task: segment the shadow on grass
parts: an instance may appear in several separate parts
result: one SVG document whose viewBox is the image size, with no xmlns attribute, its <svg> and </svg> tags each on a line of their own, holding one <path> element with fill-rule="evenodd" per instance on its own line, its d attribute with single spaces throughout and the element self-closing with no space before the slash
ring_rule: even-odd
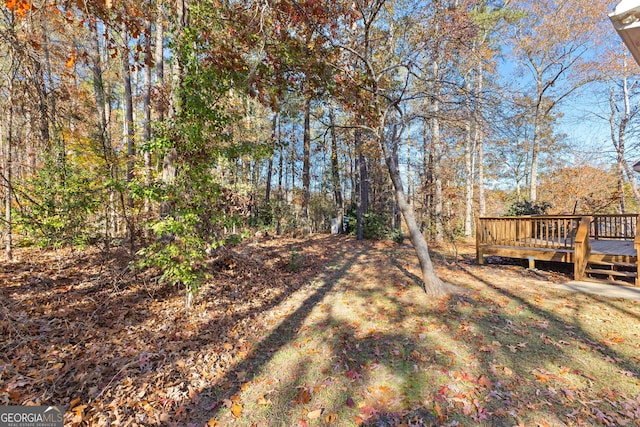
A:
<svg viewBox="0 0 640 427">
<path fill-rule="evenodd" d="M 237 364 L 225 375 L 199 394 L 207 397 L 197 404 L 186 408 L 185 416 L 176 420 L 179 424 L 181 419 L 188 419 L 198 425 L 205 423 L 219 411 L 219 407 L 215 404 L 229 398 L 239 393 L 241 385 L 237 379 L 237 372 L 246 372 L 246 378 L 250 379 L 258 373 L 262 367 L 268 363 L 274 353 L 293 340 L 300 327 L 316 304 L 321 301 L 333 287 L 336 281 L 341 279 L 345 273 L 366 252 L 363 247 L 351 252 L 343 250 L 336 252 L 336 259 L 341 258 L 341 267 L 334 271 L 326 271 L 313 278 L 313 282 L 306 286 L 313 287 L 309 295 L 296 310 L 287 316 L 283 321 L 242 360 Z M 214 408 L 208 412 L 207 408 Z M 231 385 L 224 388 L 223 385 Z"/>
<path fill-rule="evenodd" d="M 295 310 L 226 375 L 204 389 L 202 402 L 188 404 L 187 410 L 177 423 L 192 421 L 194 425 L 204 424 L 211 417 L 220 416 L 230 423 L 250 426 L 323 424 L 334 415 L 340 415 L 335 425 L 394 426 L 403 425 L 464 425 L 509 426 L 520 423 L 560 425 L 573 422 L 577 424 L 594 422 L 600 411 L 608 413 L 616 408 L 600 397 L 598 390 L 576 389 L 552 369 L 556 366 L 570 366 L 569 375 L 580 376 L 574 356 L 578 346 L 597 353 L 600 361 L 636 373 L 638 366 L 610 348 L 597 349 L 601 344 L 587 331 L 552 312 L 537 307 L 518 295 L 489 282 L 466 267 L 451 267 L 461 281 L 476 281 L 498 295 L 490 298 L 475 294 L 455 295 L 440 301 L 417 302 L 407 291 L 417 288 L 418 277 L 409 270 L 409 258 L 388 257 L 389 249 L 356 248 L 338 253 L 337 269 L 320 275 L 301 306 Z M 238 372 L 246 373 L 246 380 L 261 384 L 265 377 L 281 377 L 279 381 L 259 390 L 269 390 L 269 409 L 259 407 L 237 378 Z M 236 420 L 221 405 L 241 396 L 248 411 Z M 609 383 L 589 378 L 591 370 L 585 367 L 582 380 L 604 389 Z M 309 390 L 308 403 L 299 403 L 298 392 Z M 321 310 L 310 313 L 326 297 Z"/>
<path fill-rule="evenodd" d="M 588 293 L 582 293 L 585 297 L 600 304 L 605 305 L 623 314 L 623 315 L 632 317 L 636 319 L 636 320 L 640 320 L 640 314 L 629 311 L 620 305 L 628 303 L 631 304 L 640 304 L 640 301 L 635 301 L 631 302 L 627 300 L 619 299 L 612 299 L 610 298 Z M 613 286 L 618 286 L 616 285 L 610 285 Z M 640 292 L 640 288 L 638 291 Z"/>
<path fill-rule="evenodd" d="M 187 312 L 181 307 L 184 290 L 172 285 L 139 283 L 133 275 L 122 285 L 114 287 L 109 279 L 120 272 L 122 265 L 104 266 L 101 254 L 82 256 L 60 269 L 58 278 L 40 281 L 40 273 L 53 269 L 45 261 L 16 266 L 14 270 L 3 272 L 7 277 L 22 274 L 27 267 L 29 276 L 21 276 L 19 284 L 1 288 L 3 321 L 6 316 L 7 333 L 0 342 L 1 363 L 0 396 L 4 401 L 2 390 L 11 390 L 6 404 L 24 404 L 27 400 L 64 406 L 77 397 L 89 405 L 86 411 L 99 414 L 107 424 L 137 417 L 139 410 L 139 397 L 125 391 L 133 387 L 148 399 L 167 402 L 175 400 L 187 391 L 179 390 L 172 395 L 166 390 L 176 390 L 175 380 L 183 377 L 184 368 L 177 365 L 188 359 L 195 349 L 201 349 L 208 358 L 223 368 L 227 351 L 223 346 L 225 336 L 234 326 L 247 319 L 254 318 L 278 305 L 305 284 L 306 272 L 288 274 L 278 265 L 268 267 L 268 274 L 288 277 L 286 285 L 271 293 L 268 284 L 276 288 L 276 283 L 263 283 L 258 287 L 266 292 L 251 295 L 251 304 L 236 310 L 222 310 L 203 323 L 198 311 Z M 326 237 L 295 244 L 310 263 L 301 265 L 312 272 L 318 269 L 311 254 L 323 253 L 324 248 L 337 248 L 342 241 Z M 233 289 L 220 289 L 214 281 L 196 301 L 202 304 L 207 294 L 233 306 L 247 296 L 233 294 Z M 246 290 L 258 280 L 251 271 L 241 271 L 229 279 L 239 283 L 240 290 Z M 220 307 L 214 306 L 205 313 L 212 313 Z M 110 400 L 118 403 L 115 407 L 107 405 Z M 40 370 L 41 379 L 34 373 L 36 368 Z M 171 404 L 166 402 L 165 409 L 170 410 Z M 83 267 L 91 267 L 91 271 L 83 271 Z M 112 416 L 117 409 L 120 416 Z"/>
<path fill-rule="evenodd" d="M 413 284 L 422 288 L 423 286 L 423 280 L 418 276 L 410 272 L 404 267 L 401 264 L 395 257 L 390 259 L 391 263 L 399 270 L 409 279 L 413 282 Z"/>
<path fill-rule="evenodd" d="M 638 375 L 638 366 L 607 346 L 603 346 L 587 331 L 552 312 L 537 307 L 518 295 L 489 282 L 467 268 L 457 266 L 451 270 L 461 274 L 461 280 L 475 280 L 498 294 L 497 298 L 457 296 L 437 302 L 419 303 L 407 296 L 407 291 L 418 286 L 420 279 L 406 267 L 407 263 L 394 255 L 395 251 L 373 249 L 367 244 L 346 245 L 340 240 L 330 237 L 295 245 L 306 260 L 301 269 L 313 267 L 315 247 L 328 247 L 333 259 L 330 267 L 313 274 L 285 273 L 271 285 L 281 293 L 269 293 L 269 287 L 254 287 L 252 271 L 234 272 L 234 285 L 213 284 L 197 299 L 203 305 L 234 308 L 227 313 L 198 323 L 193 331 L 183 318 L 187 313 L 177 310 L 166 319 L 155 319 L 156 313 L 144 305 L 147 300 L 131 305 L 133 319 L 107 316 L 100 311 L 99 320 L 110 319 L 111 325 L 100 325 L 92 332 L 77 319 L 72 319 L 77 337 L 65 343 L 69 364 L 61 376 L 66 388 L 44 387 L 46 392 L 61 400 L 72 396 L 66 394 L 71 388 L 84 398 L 95 396 L 89 389 L 96 387 L 120 406 L 109 410 L 107 398 L 100 411 L 120 410 L 122 422 L 144 415 L 140 400 L 163 405 L 174 425 L 205 425 L 210 418 L 222 414 L 222 403 L 244 392 L 243 385 L 263 372 L 292 342 L 299 356 L 274 391 L 270 412 L 276 421 L 266 419 L 262 425 L 296 425 L 292 410 L 300 388 L 318 386 L 318 400 L 330 387 L 334 394 L 311 404 L 323 404 L 322 418 L 336 412 L 342 416 L 334 425 L 354 425 L 357 416 L 366 426 L 439 425 L 454 421 L 464 425 L 512 425 L 521 420 L 535 422 L 545 417 L 560 424 L 573 421 L 566 413 L 580 408 L 581 402 L 569 400 L 546 371 L 538 370 L 556 362 L 572 366 L 570 347 L 554 336 L 596 352 L 602 360 Z M 300 305 L 280 321 L 260 342 L 242 342 L 233 335 L 236 326 L 254 317 L 257 321 L 249 324 L 259 328 L 261 316 L 290 298 L 303 297 Z M 340 291 L 319 313 L 322 322 L 311 322 L 327 354 L 318 355 L 305 346 L 303 328 L 313 309 L 338 286 Z M 220 366 L 226 370 L 208 378 L 199 368 L 188 369 L 197 357 Z M 227 353 L 222 345 L 231 345 L 235 350 L 249 343 L 244 355 L 218 363 Z M 87 372 L 92 368 L 100 373 L 88 380 L 73 376 L 71 369 Z M 62 314 L 39 318 L 36 327 L 53 319 L 62 323 L 65 319 Z M 130 401 L 116 400 L 116 391 L 129 390 Z M 176 390 L 176 406 L 167 403 L 169 389 Z M 135 331 L 145 338 L 141 343 L 126 337 Z M 380 321 L 377 330 L 365 328 L 364 322 Z M 286 260 L 290 247 L 278 249 L 279 258 Z M 248 417 L 229 422 L 249 425 Z M 143 396 L 146 389 L 155 389 L 158 394 Z M 559 341 L 547 344 L 542 334 Z M 266 294 L 245 294 L 259 288 Z M 537 372 L 546 380 L 535 384 Z M 93 354 L 94 344 L 100 346 L 100 353 Z M 503 296 L 510 304 L 497 304 Z M 170 425 L 166 418 L 155 424 Z M 597 397 L 595 392 L 587 395 L 592 401 Z M 21 353 L 35 350 L 26 346 Z"/>
<path fill-rule="evenodd" d="M 517 302 L 523 307 L 542 319 L 547 319 L 551 321 L 551 326 L 555 327 L 557 331 L 564 331 L 568 336 L 585 345 L 608 360 L 615 360 L 615 363 L 621 368 L 633 372 L 640 378 L 640 366 L 624 358 L 609 346 L 597 342 L 597 338 L 592 335 L 575 323 L 568 323 L 563 319 L 557 315 L 547 310 L 542 309 L 532 304 L 523 298 L 501 287 L 497 286 L 473 273 L 469 269 L 465 269 L 467 274 L 505 297 Z"/>
<path fill-rule="evenodd" d="M 505 408 L 516 408 L 515 399 L 529 403 L 526 407 L 540 414 L 547 414 L 546 422 L 557 423 L 602 423 L 606 425 L 614 425 L 628 423 L 638 418 L 620 411 L 637 391 L 637 380 L 640 376 L 640 365 L 591 333 L 580 323 L 535 305 L 516 293 L 495 284 L 475 274 L 467 268 L 466 273 L 472 278 L 505 298 L 507 302 L 500 303 L 499 299 L 478 298 L 474 301 L 457 301 L 452 297 L 448 308 L 449 312 L 461 315 L 460 307 L 466 304 L 488 307 L 492 301 L 498 304 L 491 308 L 484 315 L 469 319 L 487 340 L 500 343 L 497 349 L 494 345 L 484 345 L 485 350 L 492 353 L 483 359 L 483 368 L 495 383 L 502 383 L 508 386 L 509 393 L 501 396 L 511 401 Z M 521 407 L 517 411 L 519 418 L 533 422 L 538 418 L 526 418 Z M 576 401 L 589 402 L 583 406 L 577 405 Z"/>
</svg>

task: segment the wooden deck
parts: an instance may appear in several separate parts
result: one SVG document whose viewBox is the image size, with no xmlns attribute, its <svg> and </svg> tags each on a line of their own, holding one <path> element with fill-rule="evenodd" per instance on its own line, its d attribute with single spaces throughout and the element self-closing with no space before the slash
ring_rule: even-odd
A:
<svg viewBox="0 0 640 427">
<path fill-rule="evenodd" d="M 591 240 L 591 255 L 603 254 L 608 255 L 616 255 L 628 257 L 637 257 L 637 252 L 634 246 L 634 240 Z"/>
<path fill-rule="evenodd" d="M 640 235 L 636 235 L 638 215 L 628 215 L 556 216 L 538 216 L 495 218 L 480 218 L 477 223 L 476 240 L 477 259 L 479 264 L 483 264 L 485 256 L 491 255 L 514 258 L 528 259 L 531 267 L 537 260 L 574 263 L 574 276 L 576 280 L 587 279 L 589 274 L 596 276 L 607 276 L 609 281 L 616 282 L 616 278 L 632 279 L 635 286 L 640 286 L 638 263 L 638 252 L 640 248 Z"/>
</svg>

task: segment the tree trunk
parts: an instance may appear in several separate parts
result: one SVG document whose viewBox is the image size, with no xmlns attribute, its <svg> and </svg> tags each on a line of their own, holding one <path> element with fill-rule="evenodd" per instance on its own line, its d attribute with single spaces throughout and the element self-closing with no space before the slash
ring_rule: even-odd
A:
<svg viewBox="0 0 640 427">
<path fill-rule="evenodd" d="M 407 202 L 403 188 L 402 180 L 399 171 L 392 154 L 392 150 L 388 150 L 384 141 L 380 141 L 380 143 L 391 180 L 393 184 L 396 201 L 401 212 L 405 220 L 410 239 L 420 263 L 423 280 L 423 289 L 429 296 L 439 297 L 447 294 L 447 286 L 437 277 L 430 257 L 427 243 L 416 221 L 413 209 Z M 393 145 L 398 142 L 392 141 Z"/>
<path fill-rule="evenodd" d="M 303 146 L 303 160 L 302 183 L 303 196 L 302 215 L 306 224 L 304 225 L 308 227 L 309 215 L 310 187 L 310 154 L 311 146 L 310 123 L 311 97 L 309 95 L 305 101 L 304 112 L 304 123 Z"/>
<path fill-rule="evenodd" d="M 471 75 L 467 76 L 467 87 L 466 108 L 468 116 L 465 122 L 465 209 L 464 235 L 469 238 L 472 234 L 473 207 L 474 185 L 473 156 L 475 152 L 475 147 L 473 147 L 474 140 L 472 134 L 472 122 L 473 114 L 471 106 L 471 92 L 472 94 Z"/>
<path fill-rule="evenodd" d="M 13 92 L 12 84 L 10 81 L 9 86 L 9 92 L 8 121 L 8 125 L 5 136 L 1 121 L 0 124 L 0 142 L 3 138 L 6 142 L 5 145 L 5 173 L 4 177 L 5 193 L 5 252 L 6 260 L 10 262 L 13 258 L 12 249 L 12 222 L 11 201 L 13 196 L 12 161 L 12 142 L 13 108 L 12 102 Z"/>
<path fill-rule="evenodd" d="M 354 133 L 356 156 L 355 163 L 356 183 L 355 187 L 356 205 L 356 233 L 358 241 L 364 239 L 364 216 L 368 211 L 368 195 L 366 158 L 363 153 L 361 129 L 356 129 Z"/>
<path fill-rule="evenodd" d="M 296 164 L 296 149 L 294 141 L 290 144 L 289 163 L 287 166 L 289 170 L 290 174 L 286 181 L 289 181 L 285 183 L 286 189 L 285 191 L 289 194 L 292 200 L 295 193 L 296 179 L 296 172 L 295 168 Z"/>
<path fill-rule="evenodd" d="M 134 176 L 134 158 L 135 154 L 134 137 L 134 130 L 133 107 L 131 75 L 128 43 L 129 39 L 126 24 L 123 20 L 122 27 L 122 35 L 124 43 L 121 54 L 125 102 L 125 117 L 123 129 L 123 135 L 126 142 L 127 150 L 127 166 L 126 179 L 128 184 L 132 183 Z M 126 207 L 123 205 L 123 214 L 126 222 L 129 235 L 130 248 L 133 254 L 135 243 L 135 233 L 133 223 L 133 219 L 130 212 L 126 212 Z M 133 199 L 129 193 L 126 204 L 129 209 L 133 209 Z"/>
<path fill-rule="evenodd" d="M 529 198 L 532 203 L 537 200 L 537 181 L 540 147 L 542 111 L 542 103 L 545 89 L 543 83 L 543 71 L 538 67 L 536 67 L 537 97 L 537 101 L 535 106 L 534 127 L 531 150 L 531 155 L 529 189 Z"/>
<path fill-rule="evenodd" d="M 433 178 L 432 167 L 433 161 L 432 150 L 430 150 L 430 144 L 428 136 L 429 121 L 425 119 L 423 123 L 422 165 L 423 182 L 422 185 L 423 201 L 421 225 L 421 230 L 427 232 L 430 237 L 433 235 L 433 227 L 431 227 L 432 218 L 433 184 Z"/>
<path fill-rule="evenodd" d="M 620 122 L 616 125 L 615 117 L 619 112 L 615 102 L 613 89 L 610 90 L 610 109 L 611 113 L 609 119 L 611 139 L 617 154 L 616 159 L 618 196 L 620 213 L 625 213 L 625 196 L 624 192 L 625 174 L 630 185 L 635 200 L 640 204 L 640 192 L 635 184 L 635 180 L 628 164 L 625 159 L 626 132 L 631 116 L 631 107 L 629 95 L 629 90 L 627 77 L 623 76 L 622 84 L 623 92 L 624 111 L 620 118 Z"/>
<path fill-rule="evenodd" d="M 278 113 L 274 112 L 272 120 L 272 144 L 273 150 L 268 160 L 267 175 L 265 195 L 265 203 L 269 204 L 270 200 L 272 183 L 273 167 L 273 161 L 274 157 L 275 149 L 278 145 L 279 139 L 277 133 Z"/>
<path fill-rule="evenodd" d="M 50 129 L 53 130 L 53 140 L 55 144 L 60 144 L 55 146 L 56 151 L 56 159 L 58 163 L 61 180 L 64 186 L 65 176 L 66 148 L 64 138 L 57 138 L 57 131 L 56 124 L 57 110 L 55 93 L 54 88 L 54 78 L 51 65 L 50 44 L 50 31 L 47 26 L 46 14 L 42 22 L 42 48 L 45 60 L 44 71 L 41 64 L 36 64 L 37 72 L 33 74 L 41 81 L 36 83 L 36 87 L 41 87 L 40 101 L 41 103 L 41 134 L 44 143 L 48 144 L 51 138 Z M 46 84 L 44 74 L 46 71 Z"/>
<path fill-rule="evenodd" d="M 330 157 L 331 163 L 331 173 L 333 188 L 334 199 L 337 209 L 336 216 L 338 220 L 338 232 L 341 233 L 343 228 L 344 205 L 341 187 L 339 166 L 337 138 L 335 128 L 335 117 L 333 107 L 330 107 L 329 112 L 331 139 L 331 153 Z"/>
<path fill-rule="evenodd" d="M 164 27 L 163 22 L 164 18 L 162 2 L 158 1 L 157 6 L 155 26 L 155 57 L 154 62 L 156 74 L 156 86 L 161 89 L 160 93 L 164 93 L 163 89 L 164 83 Z M 163 96 L 159 96 L 156 108 L 157 119 L 160 123 L 164 121 L 164 115 L 165 108 Z"/>
<path fill-rule="evenodd" d="M 616 167 L 617 171 L 617 181 L 618 203 L 618 209 L 620 214 L 625 214 L 625 202 L 624 179 L 624 167 L 623 165 L 625 161 L 620 152 L 619 151 L 617 158 L 617 163 Z"/>
<path fill-rule="evenodd" d="M 105 164 L 105 168 L 108 173 L 111 180 L 115 179 L 113 164 L 113 152 L 110 141 L 107 127 L 106 104 L 106 99 L 103 76 L 100 44 L 96 21 L 90 20 L 89 27 L 92 38 L 92 44 L 93 50 L 91 58 L 92 62 L 93 85 L 96 104 L 96 110 L 98 121 L 98 135 L 102 149 L 102 154 Z M 105 248 L 108 252 L 110 245 L 110 238 L 112 234 L 112 227 L 111 209 L 110 205 L 113 199 L 110 194 L 108 205 L 105 212 Z"/>
<path fill-rule="evenodd" d="M 133 180 L 134 158 L 135 154 L 134 137 L 133 103 L 132 92 L 131 74 L 129 58 L 128 38 L 128 31 L 125 23 L 122 23 L 122 29 L 124 44 L 121 53 L 125 102 L 125 117 L 123 131 L 123 135 L 127 148 L 127 184 Z M 127 204 L 131 207 L 133 202 L 130 197 Z"/>
<path fill-rule="evenodd" d="M 478 79 L 476 87 L 476 107 L 474 111 L 476 119 L 477 130 L 476 135 L 477 165 L 478 173 L 478 180 L 477 184 L 478 190 L 479 216 L 486 216 L 486 205 L 484 181 L 484 134 L 482 124 L 482 111 L 481 113 L 482 103 L 481 99 L 483 88 L 484 71 L 481 60 L 479 61 L 478 72 Z"/>
<path fill-rule="evenodd" d="M 284 147 L 280 144 L 279 151 L 279 157 L 278 180 L 278 185 L 277 204 L 278 208 L 276 213 L 277 217 L 276 231 L 277 235 L 281 235 L 282 212 L 283 194 L 283 178 L 284 156 Z M 278 135 L 280 135 L 280 122 L 278 122 Z"/>
<path fill-rule="evenodd" d="M 145 55 L 144 80 L 143 83 L 144 87 L 143 104 L 143 141 L 148 144 L 151 139 L 151 91 L 152 65 L 153 59 L 152 55 L 151 36 L 152 27 L 150 21 L 147 21 L 147 32 L 145 35 L 145 45 L 144 43 Z M 147 148 L 144 153 L 145 179 L 146 185 L 151 182 L 152 169 L 151 158 L 151 152 Z M 144 203 L 144 211 L 147 216 L 151 213 L 151 204 L 149 198 L 145 196 Z"/>
<path fill-rule="evenodd" d="M 180 113 L 182 106 L 182 87 L 184 76 L 184 66 L 178 51 L 172 70 L 172 89 L 170 107 L 170 113 L 171 117 L 177 117 Z M 162 180 L 165 184 L 170 185 L 175 181 L 177 170 L 176 163 L 178 159 L 178 152 L 175 145 L 165 153 L 162 166 Z M 183 32 L 186 27 L 187 13 L 185 0 L 176 0 L 176 19 L 174 31 L 174 36 L 178 41 L 178 45 Z M 170 201 L 163 201 L 161 205 L 161 217 L 165 217 L 171 215 L 173 208 Z M 157 46 L 156 55 L 156 61 L 161 54 Z M 189 296 L 187 302 L 188 307 L 191 300 Z M 161 67 L 157 71 L 162 74 L 162 67 Z"/>
<path fill-rule="evenodd" d="M 540 126 L 538 118 L 536 113 L 534 128 L 534 132 L 532 144 L 531 157 L 530 175 L 529 184 L 529 199 L 533 204 L 537 199 L 537 178 L 538 170 L 539 148 L 539 140 Z"/>
<path fill-rule="evenodd" d="M 434 237 L 436 242 L 441 242 L 443 239 L 443 205 L 442 182 L 440 159 L 441 161 L 442 144 L 440 132 L 440 119 L 439 121 L 440 106 L 439 99 L 435 98 L 433 102 L 433 111 L 432 126 L 431 130 L 432 134 L 431 151 L 433 159 L 432 169 L 434 185 L 434 198 L 433 202 L 434 208 L 435 233 Z M 440 75 L 438 62 L 434 61 L 433 67 L 434 77 L 437 81 Z M 435 93 L 439 92 L 438 88 Z"/>
</svg>

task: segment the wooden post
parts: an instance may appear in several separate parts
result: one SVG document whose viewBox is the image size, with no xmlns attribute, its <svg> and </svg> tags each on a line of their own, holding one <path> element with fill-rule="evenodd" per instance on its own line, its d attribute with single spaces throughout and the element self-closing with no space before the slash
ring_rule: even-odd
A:
<svg viewBox="0 0 640 427">
<path fill-rule="evenodd" d="M 480 218 L 476 219 L 476 253 L 477 261 L 479 265 L 483 265 L 484 263 L 483 255 L 481 247 L 482 241 L 482 240 L 481 219 Z"/>
<path fill-rule="evenodd" d="M 583 216 L 579 224 L 575 239 L 574 258 L 574 280 L 580 280 L 585 276 L 585 272 L 587 265 L 590 252 L 589 231 L 591 220 L 592 218 L 588 216 Z"/>
</svg>

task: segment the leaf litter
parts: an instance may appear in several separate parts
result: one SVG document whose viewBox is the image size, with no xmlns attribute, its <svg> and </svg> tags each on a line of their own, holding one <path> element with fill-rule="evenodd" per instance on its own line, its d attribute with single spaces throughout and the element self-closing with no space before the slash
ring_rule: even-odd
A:
<svg viewBox="0 0 640 427">
<path fill-rule="evenodd" d="M 445 248 L 435 248 L 439 276 L 466 291 L 439 301 L 429 301 L 414 282 L 419 270 L 411 248 L 386 242 L 365 242 L 321 236 L 304 240 L 264 238 L 226 249 L 210 261 L 212 278 L 201 291 L 191 312 L 183 309 L 183 290 L 157 282 L 156 271 L 134 272 L 128 266 L 130 261 L 125 252 L 114 252 L 108 257 L 95 250 L 43 252 L 21 248 L 18 262 L 6 264 L 0 274 L 0 404 L 54 404 L 66 406 L 66 425 L 390 425 L 636 425 L 640 417 L 639 304 L 620 300 L 600 300 L 581 294 L 568 294 L 547 286 L 568 279 L 561 271 L 531 276 L 520 265 L 475 265 L 470 254 L 457 261 L 447 257 Z M 295 251 L 296 269 L 289 264 Z"/>
</svg>

